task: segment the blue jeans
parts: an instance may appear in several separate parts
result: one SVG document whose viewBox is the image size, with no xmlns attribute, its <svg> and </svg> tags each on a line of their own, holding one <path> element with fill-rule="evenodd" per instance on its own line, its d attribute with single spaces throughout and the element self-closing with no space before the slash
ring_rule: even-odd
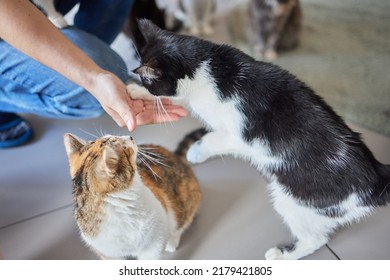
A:
<svg viewBox="0 0 390 280">
<path fill-rule="evenodd" d="M 97 100 L 88 92 L 61 75 L 20 52 L 0 39 L 0 112 L 29 113 L 51 118 L 70 119 L 93 118 L 99 116 L 104 112 Z M 64 8 L 60 3 L 80 2 L 80 13 L 75 16 L 75 25 L 61 30 L 65 36 L 81 49 L 101 67 L 116 74 L 124 83 L 128 78 L 127 68 L 121 57 L 108 46 L 119 33 L 131 7 L 133 0 L 83 0 L 79 1 L 67 0 L 57 2 L 60 12 L 67 12 L 66 9 L 72 9 L 71 4 Z M 92 15 L 90 20 L 86 15 L 89 8 Z M 96 15 L 100 13 L 100 18 Z"/>
</svg>

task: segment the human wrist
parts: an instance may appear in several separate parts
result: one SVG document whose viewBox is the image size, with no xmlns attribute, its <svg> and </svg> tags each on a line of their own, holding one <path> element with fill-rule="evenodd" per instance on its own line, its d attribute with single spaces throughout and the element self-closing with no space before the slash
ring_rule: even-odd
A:
<svg viewBox="0 0 390 280">
<path fill-rule="evenodd" d="M 82 86 L 89 92 L 94 96 L 99 99 L 99 94 L 105 86 L 107 82 L 108 81 L 113 80 L 115 75 L 112 73 L 103 69 L 97 69 L 93 71 L 91 71 L 86 75 L 84 77 L 83 84 Z"/>
</svg>

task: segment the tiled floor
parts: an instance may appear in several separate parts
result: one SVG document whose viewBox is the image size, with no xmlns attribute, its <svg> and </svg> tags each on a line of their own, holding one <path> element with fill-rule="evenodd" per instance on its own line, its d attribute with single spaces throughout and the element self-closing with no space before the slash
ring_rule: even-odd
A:
<svg viewBox="0 0 390 280">
<path fill-rule="evenodd" d="M 127 134 L 126 130 L 118 128 L 108 116 L 86 121 L 63 121 L 43 119 L 35 116 L 27 116 L 35 128 L 37 134 L 35 142 L 25 147 L 0 151 L 0 246 L 6 259 L 93 259 L 97 258 L 81 243 L 72 215 L 72 206 L 71 185 L 67 161 L 63 145 L 63 133 L 71 132 L 86 138 L 93 138 L 87 133 L 96 134 L 106 133 L 117 134 Z M 165 255 L 166 259 L 263 259 L 265 251 L 272 246 L 290 241 L 289 232 L 271 207 L 265 187 L 266 183 L 248 164 L 231 158 L 224 158 L 210 161 L 194 167 L 201 184 L 204 197 L 200 211 L 193 225 L 183 237 L 181 245 L 176 253 Z M 390 259 L 390 219 L 390 208 L 381 208 L 378 212 L 361 223 L 341 230 L 335 235 L 328 245 L 306 259 L 336 259 L 335 253 L 340 259 Z M 138 143 L 154 142 L 173 149 L 184 134 L 199 126 L 195 120 L 188 118 L 172 124 L 139 127 L 133 135 Z M 379 160 L 390 164 L 390 139 L 354 126 L 354 129 L 363 133 L 364 138 Z"/>
<path fill-rule="evenodd" d="M 35 141 L 30 145 L 14 149 L 0 150 L 0 247 L 6 259 L 96 259 L 95 255 L 90 252 L 81 241 L 72 215 L 72 201 L 71 184 L 67 160 L 63 144 L 63 134 L 70 132 L 85 138 L 93 138 L 89 134 L 99 135 L 103 133 L 118 134 L 127 134 L 127 130 L 118 128 L 107 115 L 95 120 L 77 121 L 50 120 L 28 115 L 36 133 Z M 246 163 L 230 158 L 214 159 L 194 168 L 202 187 L 203 201 L 200 211 L 193 225 L 184 236 L 177 252 L 165 255 L 165 259 L 263 259 L 265 251 L 274 245 L 289 242 L 291 238 L 287 228 L 271 207 L 266 189 L 266 183 L 258 173 Z M 343 229 L 336 233 L 327 246 L 305 259 L 390 259 L 390 208 L 381 208 L 374 215 L 359 223 Z M 187 118 L 171 124 L 139 127 L 133 135 L 137 143 L 155 143 L 174 149 L 176 145 L 186 133 L 200 126 L 194 119 Z M 355 130 L 361 132 L 366 142 L 380 162 L 390 164 L 390 139 L 359 127 L 353 126 Z"/>
</svg>

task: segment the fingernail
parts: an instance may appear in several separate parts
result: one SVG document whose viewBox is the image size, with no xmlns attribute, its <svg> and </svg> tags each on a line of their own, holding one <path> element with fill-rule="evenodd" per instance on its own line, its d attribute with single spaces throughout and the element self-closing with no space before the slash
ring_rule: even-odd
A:
<svg viewBox="0 0 390 280">
<path fill-rule="evenodd" d="M 136 127 L 134 123 L 130 120 L 128 120 L 126 124 L 129 130 L 130 131 L 134 131 Z"/>
</svg>

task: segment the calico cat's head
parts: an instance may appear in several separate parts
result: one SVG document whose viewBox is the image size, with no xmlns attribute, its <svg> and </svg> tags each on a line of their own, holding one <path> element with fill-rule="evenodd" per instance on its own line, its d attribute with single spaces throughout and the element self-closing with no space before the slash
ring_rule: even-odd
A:
<svg viewBox="0 0 390 280">
<path fill-rule="evenodd" d="M 191 78 L 202 60 L 204 55 L 207 51 L 208 42 L 202 40 L 198 38 L 194 37 L 176 34 L 172 32 L 166 31 L 161 29 L 148 20 L 143 19 L 138 21 L 139 28 L 147 44 L 140 50 L 141 60 L 141 66 L 134 70 L 134 73 L 139 74 L 143 84 L 153 95 L 160 96 L 172 96 L 176 95 L 176 89 L 177 81 L 187 76 Z M 205 51 L 200 52 L 201 48 Z"/>
<path fill-rule="evenodd" d="M 111 192 L 120 191 L 130 185 L 136 171 L 136 155 L 138 149 L 133 140 L 130 136 L 104 136 L 92 141 L 83 140 L 71 134 L 64 135 L 64 142 L 69 161 L 70 169 L 70 173 L 72 178 L 74 190 L 78 192 L 86 190 L 101 194 L 105 194 Z"/>
</svg>

